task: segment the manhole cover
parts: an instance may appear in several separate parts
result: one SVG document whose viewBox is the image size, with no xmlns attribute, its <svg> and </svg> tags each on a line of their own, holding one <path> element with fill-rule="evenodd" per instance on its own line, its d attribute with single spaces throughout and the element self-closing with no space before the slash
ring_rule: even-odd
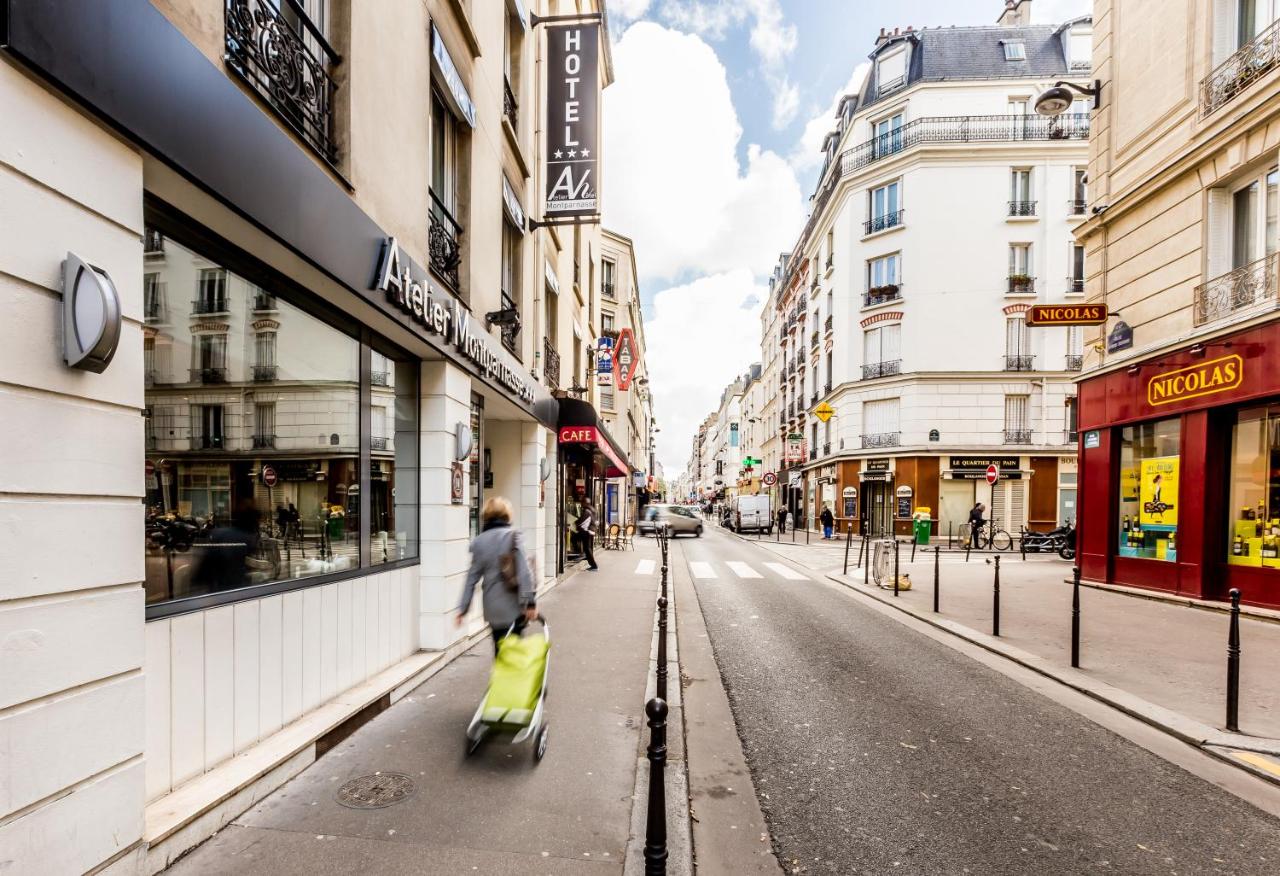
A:
<svg viewBox="0 0 1280 876">
<path fill-rule="evenodd" d="M 379 772 L 350 780 L 341 786 L 337 794 L 337 801 L 344 806 L 357 809 L 373 809 L 384 808 L 403 801 L 413 794 L 414 787 L 412 779 L 406 775 L 392 772 Z"/>
</svg>

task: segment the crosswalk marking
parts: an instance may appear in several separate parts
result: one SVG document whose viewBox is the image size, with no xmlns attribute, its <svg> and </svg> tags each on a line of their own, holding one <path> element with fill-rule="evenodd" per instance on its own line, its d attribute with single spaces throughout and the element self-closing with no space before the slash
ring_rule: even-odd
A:
<svg viewBox="0 0 1280 876">
<path fill-rule="evenodd" d="M 689 564 L 693 577 L 701 579 L 713 579 L 718 577 L 712 568 L 710 563 L 704 562 L 691 561 Z"/>
<path fill-rule="evenodd" d="M 650 559 L 644 559 L 639 561 L 635 569 L 635 575 L 651 575 L 655 570 L 656 566 L 654 560 Z"/>
<path fill-rule="evenodd" d="M 807 576 L 781 563 L 767 562 L 763 564 L 773 572 L 788 580 L 809 580 Z"/>
<path fill-rule="evenodd" d="M 757 572 L 746 563 L 737 561 L 727 561 L 726 564 L 739 578 L 748 579 L 758 579 L 764 576 Z"/>
</svg>

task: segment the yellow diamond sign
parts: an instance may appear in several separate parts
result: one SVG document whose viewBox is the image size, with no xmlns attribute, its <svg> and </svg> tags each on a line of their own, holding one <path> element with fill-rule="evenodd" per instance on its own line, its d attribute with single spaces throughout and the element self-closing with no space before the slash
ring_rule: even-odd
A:
<svg viewBox="0 0 1280 876">
<path fill-rule="evenodd" d="M 828 403 L 824 402 L 816 407 L 813 412 L 818 419 L 825 423 L 834 415 L 834 409 Z"/>
</svg>

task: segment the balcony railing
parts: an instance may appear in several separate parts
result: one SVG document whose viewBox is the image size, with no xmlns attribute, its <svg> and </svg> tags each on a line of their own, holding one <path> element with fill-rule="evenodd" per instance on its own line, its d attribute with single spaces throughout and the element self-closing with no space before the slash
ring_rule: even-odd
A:
<svg viewBox="0 0 1280 876">
<path fill-rule="evenodd" d="M 864 364 L 862 367 L 862 379 L 867 380 L 896 375 L 901 374 L 901 360 L 892 360 L 876 363 Z"/>
<path fill-rule="evenodd" d="M 1004 429 L 1004 443 L 1011 444 L 1027 445 L 1032 443 L 1031 438 L 1031 431 L 1022 429 Z"/>
<path fill-rule="evenodd" d="M 901 284 L 888 284 L 870 288 L 864 295 L 863 306 L 868 307 L 902 300 Z"/>
<path fill-rule="evenodd" d="M 1083 354 L 1066 354 L 1065 370 L 1070 371 L 1078 371 L 1082 370 L 1083 362 Z"/>
<path fill-rule="evenodd" d="M 252 445 L 254 449 L 270 449 L 275 447 L 276 436 L 273 434 L 256 434 L 252 436 Z"/>
<path fill-rule="evenodd" d="M 1034 370 L 1034 355 L 1004 355 L 1004 371 L 1030 371 Z"/>
<path fill-rule="evenodd" d="M 518 105 L 509 81 L 504 76 L 504 99 L 503 110 L 505 119 L 508 121 L 514 131 L 519 132 L 518 121 Z"/>
<path fill-rule="evenodd" d="M 195 383 L 208 384 L 227 384 L 228 374 L 226 367 L 204 367 L 189 369 L 190 382 Z"/>
<path fill-rule="evenodd" d="M 1071 294 L 1081 294 L 1085 291 L 1084 286 L 1085 282 L 1082 278 L 1068 277 L 1067 280 L 1068 285 L 1067 292 Z"/>
<path fill-rule="evenodd" d="M 1212 279 L 1196 287 L 1194 294 L 1194 322 L 1197 326 L 1217 320 L 1235 313 L 1264 305 L 1269 302 L 1274 306 L 1277 298 L 1277 268 L 1280 263 L 1280 254 L 1274 253 L 1242 267 Z"/>
<path fill-rule="evenodd" d="M 824 388 L 824 394 L 830 394 L 832 390 L 833 386 L 832 380 L 828 379 L 825 383 Z"/>
<path fill-rule="evenodd" d="M 615 299 L 615 284 L 611 282 L 605 282 L 601 284 L 601 288 L 603 296 L 610 299 Z"/>
<path fill-rule="evenodd" d="M 830 455 L 831 451 L 831 442 L 825 442 L 822 448 L 822 454 L 825 456 Z"/>
<path fill-rule="evenodd" d="M 268 293 L 260 292 L 253 297 L 252 309 L 256 312 L 271 312 L 278 309 L 275 296 Z"/>
<path fill-rule="evenodd" d="M 431 192 L 431 202 L 429 214 L 429 260 L 431 269 L 444 279 L 449 287 L 455 292 L 460 292 L 459 269 L 461 261 L 461 238 L 463 231 L 462 227 L 435 193 Z"/>
<path fill-rule="evenodd" d="M 253 378 L 254 382 L 273 382 L 277 379 L 278 365 L 253 365 Z"/>
<path fill-rule="evenodd" d="M 901 445 L 901 432 L 882 432 L 884 433 L 864 434 L 860 436 L 862 448 L 875 448 L 896 447 Z"/>
<path fill-rule="evenodd" d="M 225 34 L 226 62 L 297 134 L 331 164 L 337 160 L 334 133 L 334 100 L 337 88 L 331 71 L 342 60 L 297 0 L 225 0 Z"/>
<path fill-rule="evenodd" d="M 386 451 L 388 448 L 388 437 L 370 436 L 370 448 L 374 451 Z"/>
<path fill-rule="evenodd" d="M 833 315 L 829 314 L 825 320 L 824 327 L 824 331 L 828 333 L 833 332 Z"/>
<path fill-rule="evenodd" d="M 1035 293 L 1036 289 L 1036 278 L 1023 274 L 1014 274 L 1008 276 L 1008 294 L 1028 294 Z"/>
<path fill-rule="evenodd" d="M 151 228 L 147 228 L 144 233 L 144 255 L 158 255 L 164 253 L 164 243 L 165 239 L 162 233 Z"/>
<path fill-rule="evenodd" d="M 1202 80 L 1200 87 L 1200 111 L 1202 117 L 1210 115 L 1250 87 L 1252 83 L 1274 69 L 1280 61 L 1280 20 L 1277 20 L 1238 50 Z"/>
<path fill-rule="evenodd" d="M 166 305 L 167 297 L 166 290 L 167 284 L 161 281 L 155 281 L 147 284 L 144 290 L 144 320 L 149 323 L 163 323 L 168 321 L 168 314 Z"/>
<path fill-rule="evenodd" d="M 391 385 L 390 376 L 390 371 L 370 371 L 370 382 L 372 386 L 388 387 Z"/>
<path fill-rule="evenodd" d="M 513 322 L 505 322 L 500 325 L 500 334 L 503 345 L 510 351 L 517 352 L 519 334 L 521 327 L 516 303 L 505 290 L 500 292 L 500 309 L 506 311 L 514 311 L 517 319 Z"/>
<path fill-rule="evenodd" d="M 1008 202 L 1008 215 L 1011 217 L 1030 217 L 1036 215 L 1036 201 L 1014 200 Z"/>
<path fill-rule="evenodd" d="M 1072 199 L 1067 202 L 1068 204 L 1069 215 L 1084 215 L 1087 211 L 1087 201 L 1082 199 Z"/>
<path fill-rule="evenodd" d="M 821 333 L 815 329 L 811 334 L 810 342 L 812 350 L 816 350 L 819 346 L 821 337 Z"/>
<path fill-rule="evenodd" d="M 196 299 L 192 301 L 192 315 L 203 315 L 229 312 L 229 299 L 225 296 L 209 296 Z"/>
<path fill-rule="evenodd" d="M 817 451 L 816 447 L 812 448 L 808 451 L 808 460 L 812 461 L 816 460 L 817 456 Z"/>
<path fill-rule="evenodd" d="M 864 235 L 868 235 L 896 227 L 900 226 L 903 222 L 904 210 L 899 210 L 894 212 L 884 214 L 879 216 L 875 216 L 864 222 Z"/>
<path fill-rule="evenodd" d="M 560 382 L 560 356 L 550 338 L 544 337 L 543 352 L 543 371 L 546 382 L 551 389 L 558 389 Z"/>
<path fill-rule="evenodd" d="M 189 437 L 191 450 L 220 450 L 224 448 L 224 436 L 220 435 L 193 435 Z"/>
</svg>

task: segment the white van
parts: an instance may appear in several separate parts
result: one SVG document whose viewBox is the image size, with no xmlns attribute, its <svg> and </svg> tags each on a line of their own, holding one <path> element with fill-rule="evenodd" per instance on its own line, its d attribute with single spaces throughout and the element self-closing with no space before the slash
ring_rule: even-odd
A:
<svg viewBox="0 0 1280 876">
<path fill-rule="evenodd" d="M 768 495 L 748 495 L 735 497 L 730 525 L 733 530 L 740 533 L 747 531 L 772 533 L 774 522 Z"/>
</svg>

